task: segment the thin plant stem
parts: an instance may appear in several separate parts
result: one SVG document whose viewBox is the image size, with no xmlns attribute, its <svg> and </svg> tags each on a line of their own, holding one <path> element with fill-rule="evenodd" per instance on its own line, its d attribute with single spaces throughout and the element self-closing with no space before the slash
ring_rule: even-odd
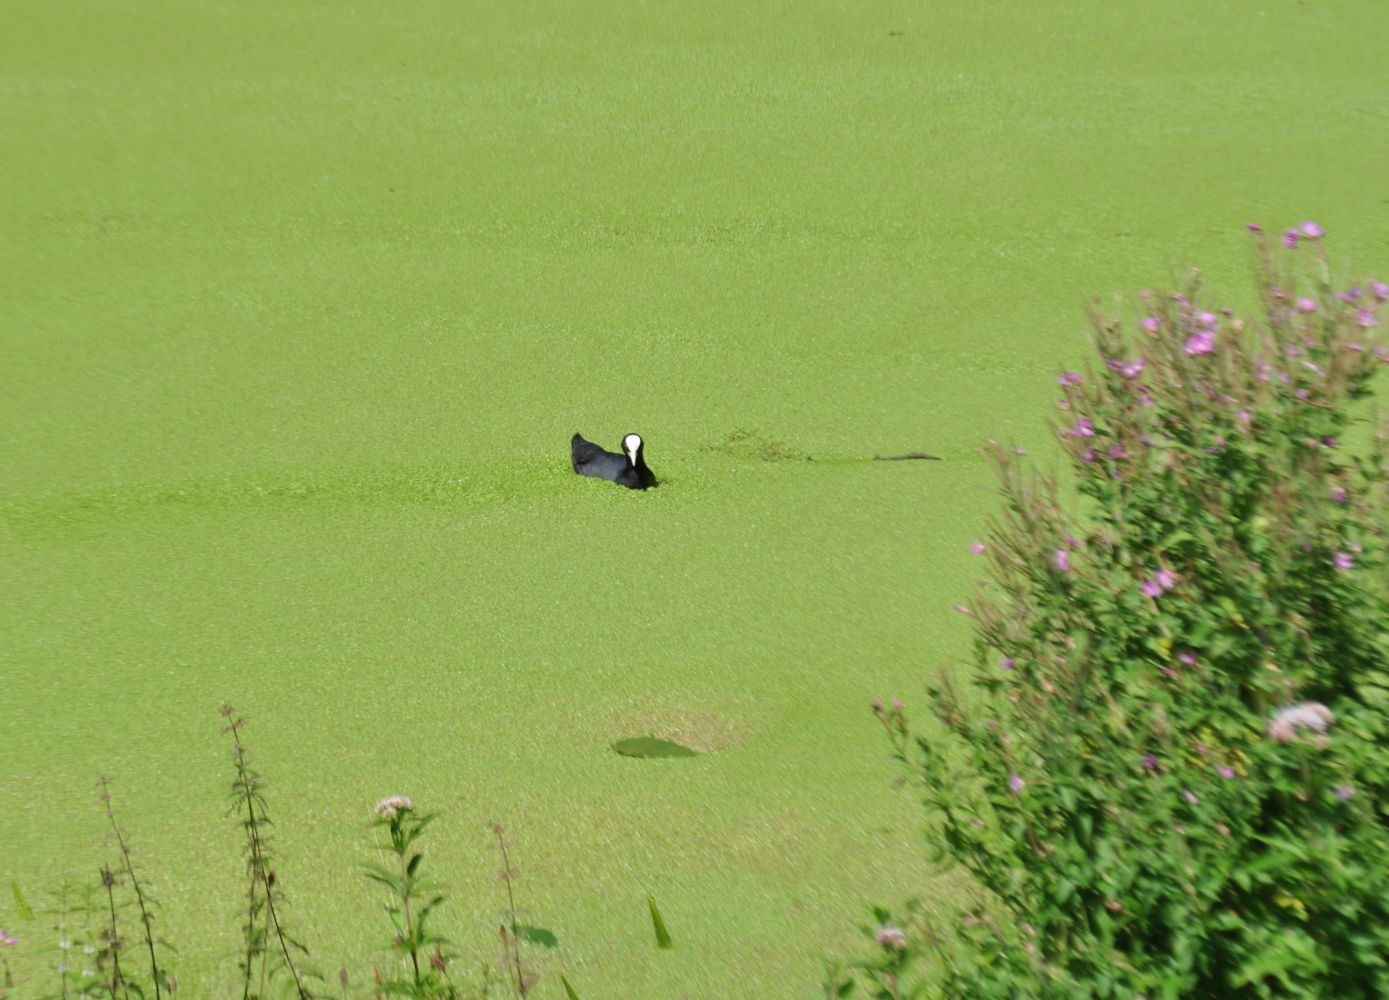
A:
<svg viewBox="0 0 1389 1000">
<path fill-rule="evenodd" d="M 251 914 L 254 914 L 256 886 L 261 883 L 265 888 L 265 899 L 268 927 L 274 932 L 299 997 L 304 1000 L 311 995 L 305 987 L 291 957 L 288 940 L 282 929 L 275 907 L 273 886 L 274 874 L 270 871 L 264 843 L 260 830 L 266 818 L 262 815 L 258 816 L 255 807 L 257 794 L 254 781 L 246 763 L 246 750 L 239 738 L 239 730 L 246 720 L 239 717 L 232 719 L 234 711 L 230 705 L 223 705 L 222 714 L 230 719 L 228 729 L 233 737 L 238 790 L 245 803 L 247 812 L 247 833 L 251 856 L 252 877 L 250 891 Z M 254 921 L 252 916 L 247 945 L 248 949 L 245 995 L 249 999 L 250 963 L 254 937 Z M 262 993 L 264 984 L 265 966 L 262 962 Z"/>
<path fill-rule="evenodd" d="M 117 988 L 120 988 L 122 996 L 128 1000 L 129 996 L 119 964 L 120 940 L 114 894 L 115 877 L 108 865 L 103 865 L 100 876 L 107 895 L 110 915 L 109 942 L 110 955 L 112 964 L 108 988 L 111 996 L 115 998 Z"/>
<path fill-rule="evenodd" d="M 152 929 L 152 917 L 146 904 L 144 893 L 134 871 L 127 843 L 116 821 L 109 793 L 109 778 L 102 777 L 99 782 L 102 788 L 101 800 L 107 805 L 107 816 L 116 839 L 122 863 L 136 897 L 151 965 L 151 972 L 155 990 L 156 1000 L 162 998 L 160 970 L 157 965 Z"/>
<path fill-rule="evenodd" d="M 507 890 L 511 957 L 515 968 L 518 996 L 525 997 L 528 991 L 523 972 L 519 948 L 517 913 L 513 887 L 513 875 L 505 842 L 503 829 L 498 823 L 492 826 L 503 860 L 502 874 Z M 507 941 L 506 927 L 502 933 L 504 948 Z"/>
</svg>

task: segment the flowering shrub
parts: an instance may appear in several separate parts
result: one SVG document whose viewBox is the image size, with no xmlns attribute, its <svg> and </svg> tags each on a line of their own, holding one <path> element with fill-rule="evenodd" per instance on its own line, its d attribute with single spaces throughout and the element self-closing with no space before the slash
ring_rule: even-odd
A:
<svg viewBox="0 0 1389 1000">
<path fill-rule="evenodd" d="M 1374 281 L 1336 293 L 1314 223 L 1283 233 L 1280 249 L 1253 229 L 1262 264 L 1261 317 L 1252 323 L 1201 305 L 1197 281 L 1176 295 L 1141 294 L 1138 318 L 1092 317 L 1097 361 L 1088 372 L 1061 375 L 1059 435 L 1081 497 L 1074 513 L 1063 511 L 1055 479 L 1026 472 L 1012 449 L 989 446 L 1006 502 L 978 553 L 992 576 L 966 608 L 976 626 L 976 671 L 965 686 L 943 678 L 930 689 L 933 723 L 911 729 L 900 706 L 875 706 L 900 760 L 921 783 L 932 844 L 971 875 L 980 893 L 951 928 L 910 914 L 880 914 L 874 955 L 858 972 L 878 997 L 917 995 L 900 977 L 904 951 L 931 952 L 945 960 L 933 988 L 955 997 L 1389 997 L 1389 590 L 1384 432 L 1359 433 L 1357 406 L 1389 353 L 1375 335 L 1389 287 Z"/>
</svg>

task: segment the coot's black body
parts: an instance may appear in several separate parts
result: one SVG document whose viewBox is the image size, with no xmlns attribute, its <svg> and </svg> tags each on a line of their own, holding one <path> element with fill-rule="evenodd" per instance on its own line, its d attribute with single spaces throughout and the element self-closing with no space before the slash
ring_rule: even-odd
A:
<svg viewBox="0 0 1389 1000">
<path fill-rule="evenodd" d="M 604 479 L 632 489 L 645 489 L 656 485 L 656 479 L 645 463 L 643 455 L 643 442 L 639 435 L 629 434 L 623 438 L 624 454 L 610 453 L 576 433 L 572 439 L 572 465 L 575 472 L 582 475 Z"/>
</svg>

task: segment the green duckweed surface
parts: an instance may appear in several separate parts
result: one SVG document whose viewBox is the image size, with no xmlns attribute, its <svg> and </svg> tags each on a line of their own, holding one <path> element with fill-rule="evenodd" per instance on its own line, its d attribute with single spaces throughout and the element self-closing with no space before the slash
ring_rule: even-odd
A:
<svg viewBox="0 0 1389 1000">
<path fill-rule="evenodd" d="M 529 918 L 559 935 L 538 994 L 558 997 L 560 968 L 585 998 L 810 996 L 824 957 L 854 949 L 867 902 L 958 891 L 927 870 L 911 790 L 897 790 L 869 701 L 899 695 L 919 711 L 924 676 L 968 654 L 968 623 L 952 610 L 977 575 L 968 550 L 994 500 L 975 448 L 986 436 L 1019 442 L 1049 461 L 1045 427 L 1055 369 L 1084 357 L 1084 297 L 1165 285 L 1192 263 L 1236 298 L 1251 267 L 1243 223 L 1322 223 L 1339 264 L 1389 272 L 1389 75 L 1380 2 L 937 2 L 309 2 L 7 0 L 0 35 L 0 872 L 36 904 L 64 873 L 87 878 L 109 857 L 94 782 L 104 774 L 157 899 L 185 996 L 228 996 L 236 965 L 240 857 L 224 801 L 231 774 L 217 708 L 226 700 L 253 719 L 245 734 L 265 775 L 292 924 L 331 979 L 344 963 L 362 987 L 388 936 L 378 897 L 354 865 L 370 855 L 372 802 L 400 792 L 441 815 L 427 838 L 429 869 L 453 894 L 440 922 L 471 962 L 493 959 L 503 898 L 488 824 L 506 826 Z M 611 447 L 635 429 L 663 485 L 643 495 L 572 475 L 566 452 L 574 430 Z M 34 986 L 53 934 L 16 914 L 4 890 L 0 920 L 22 938 L 14 968 Z M 614 740 L 647 734 L 700 750 L 693 759 L 637 760 L 610 751 Z M 646 895 L 657 900 L 676 948 L 654 948 Z M 940 462 L 871 462 L 904 451 L 932 451 Z"/>
</svg>

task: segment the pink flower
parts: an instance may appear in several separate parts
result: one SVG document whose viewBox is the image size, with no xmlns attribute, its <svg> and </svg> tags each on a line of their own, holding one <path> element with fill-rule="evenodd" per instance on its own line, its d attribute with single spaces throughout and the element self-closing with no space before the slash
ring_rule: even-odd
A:
<svg viewBox="0 0 1389 1000">
<path fill-rule="evenodd" d="M 1003 657 L 999 664 L 1000 668 L 1004 670 L 1013 670 L 1015 667 L 1015 660 L 1011 657 Z"/>
<path fill-rule="evenodd" d="M 1356 314 L 1356 323 L 1363 328 L 1370 328 L 1378 325 L 1378 320 L 1373 310 L 1369 308 L 1360 308 Z"/>
<path fill-rule="evenodd" d="M 1219 323 L 1218 317 L 1213 313 L 1204 310 L 1197 315 L 1197 320 L 1199 324 L 1205 327 L 1217 327 Z"/>
<path fill-rule="evenodd" d="M 954 610 L 959 613 L 967 616 L 971 614 L 970 608 L 962 604 L 954 604 Z"/>
<path fill-rule="evenodd" d="M 1093 422 L 1089 419 L 1083 417 L 1078 419 L 1073 429 L 1073 434 L 1082 437 L 1092 437 L 1094 434 Z"/>
<path fill-rule="evenodd" d="M 1241 410 L 1235 414 L 1236 420 L 1242 427 L 1247 428 L 1251 421 L 1250 415 L 1247 411 Z"/>
<path fill-rule="evenodd" d="M 1176 583 L 1176 577 L 1171 571 L 1165 568 L 1159 568 L 1155 574 L 1155 580 L 1164 591 L 1173 588 Z"/>
<path fill-rule="evenodd" d="M 1204 355 L 1214 351 L 1214 333 L 1208 330 L 1201 330 L 1187 338 L 1185 345 L 1185 353 L 1190 356 Z"/>
<path fill-rule="evenodd" d="M 1158 331 L 1160 323 L 1159 318 L 1150 316 L 1141 320 L 1140 325 L 1143 330 L 1150 334 L 1154 334 Z"/>
<path fill-rule="evenodd" d="M 1350 570 L 1354 565 L 1354 558 L 1349 552 L 1339 551 L 1333 555 L 1333 564 L 1337 570 Z"/>
<path fill-rule="evenodd" d="M 1228 766 L 1222 765 L 1217 770 L 1221 777 L 1225 779 L 1233 779 L 1235 776 L 1235 771 Z"/>
<path fill-rule="evenodd" d="M 1334 788 L 1334 793 L 1341 802 L 1347 802 L 1356 794 L 1356 790 L 1353 786 L 1347 785 L 1339 785 Z"/>
<path fill-rule="evenodd" d="M 389 820 L 394 819 L 397 813 L 412 810 L 414 805 L 409 797 L 401 795 L 394 795 L 382 799 L 375 804 L 375 811 L 383 818 Z"/>
<path fill-rule="evenodd" d="M 1016 773 L 1011 773 L 1008 780 L 1009 788 L 1015 795 L 1019 794 L 1026 784 L 1025 780 L 1021 776 Z"/>
<path fill-rule="evenodd" d="M 1056 569 L 1063 572 L 1068 571 L 1070 567 L 1069 553 L 1064 548 L 1056 548 L 1053 553 L 1053 563 Z"/>
<path fill-rule="evenodd" d="M 1295 229 L 1287 229 L 1282 237 L 1282 241 L 1285 246 L 1289 248 L 1296 248 L 1298 244 L 1299 232 Z"/>
<path fill-rule="evenodd" d="M 1389 283 L 1375 281 L 1371 283 L 1371 294 L 1377 302 L 1383 302 L 1389 299 Z"/>
<path fill-rule="evenodd" d="M 1124 363 L 1117 369 L 1123 377 L 1127 379 L 1133 379 L 1145 370 L 1145 361 L 1141 356 L 1130 362 Z"/>
<path fill-rule="evenodd" d="M 885 924 L 875 932 L 874 938 L 879 945 L 888 950 L 901 950 L 905 948 L 906 940 L 904 931 L 895 925 Z"/>
<path fill-rule="evenodd" d="M 1140 589 L 1145 596 L 1152 598 L 1160 596 L 1163 591 L 1161 586 L 1155 580 L 1145 580 L 1140 585 Z"/>
<path fill-rule="evenodd" d="M 1323 230 L 1316 222 L 1308 221 L 1301 224 L 1299 228 L 1300 235 L 1304 238 L 1311 240 L 1318 239 L 1324 235 Z"/>
<path fill-rule="evenodd" d="M 983 542 L 977 541 L 969 545 L 969 551 L 975 555 L 980 555 L 985 551 L 986 547 Z"/>
<path fill-rule="evenodd" d="M 1299 729 L 1309 729 L 1319 734 L 1325 733 L 1331 723 L 1335 721 L 1334 715 L 1328 707 L 1318 702 L 1305 702 L 1295 705 L 1287 706 L 1274 713 L 1267 728 L 1267 734 L 1277 742 L 1287 742 L 1292 740 Z"/>
<path fill-rule="evenodd" d="M 1296 302 L 1297 309 L 1304 313 L 1308 313 L 1315 312 L 1317 308 L 1317 303 L 1315 299 L 1308 297 L 1299 297 Z"/>
<path fill-rule="evenodd" d="M 1339 504 L 1346 503 L 1348 494 L 1345 488 L 1341 486 L 1335 486 L 1331 492 L 1331 497 L 1333 501 Z"/>
<path fill-rule="evenodd" d="M 1246 227 L 1250 232 L 1258 234 L 1263 232 L 1262 227 L 1254 223 L 1247 223 Z"/>
<path fill-rule="evenodd" d="M 1185 665 L 1194 667 L 1197 663 L 1197 658 L 1193 651 L 1188 650 L 1178 654 L 1178 660 Z"/>
<path fill-rule="evenodd" d="M 1057 383 L 1062 386 L 1071 386 L 1081 384 L 1084 378 L 1078 373 L 1072 372 L 1065 372 L 1057 377 Z"/>
</svg>

